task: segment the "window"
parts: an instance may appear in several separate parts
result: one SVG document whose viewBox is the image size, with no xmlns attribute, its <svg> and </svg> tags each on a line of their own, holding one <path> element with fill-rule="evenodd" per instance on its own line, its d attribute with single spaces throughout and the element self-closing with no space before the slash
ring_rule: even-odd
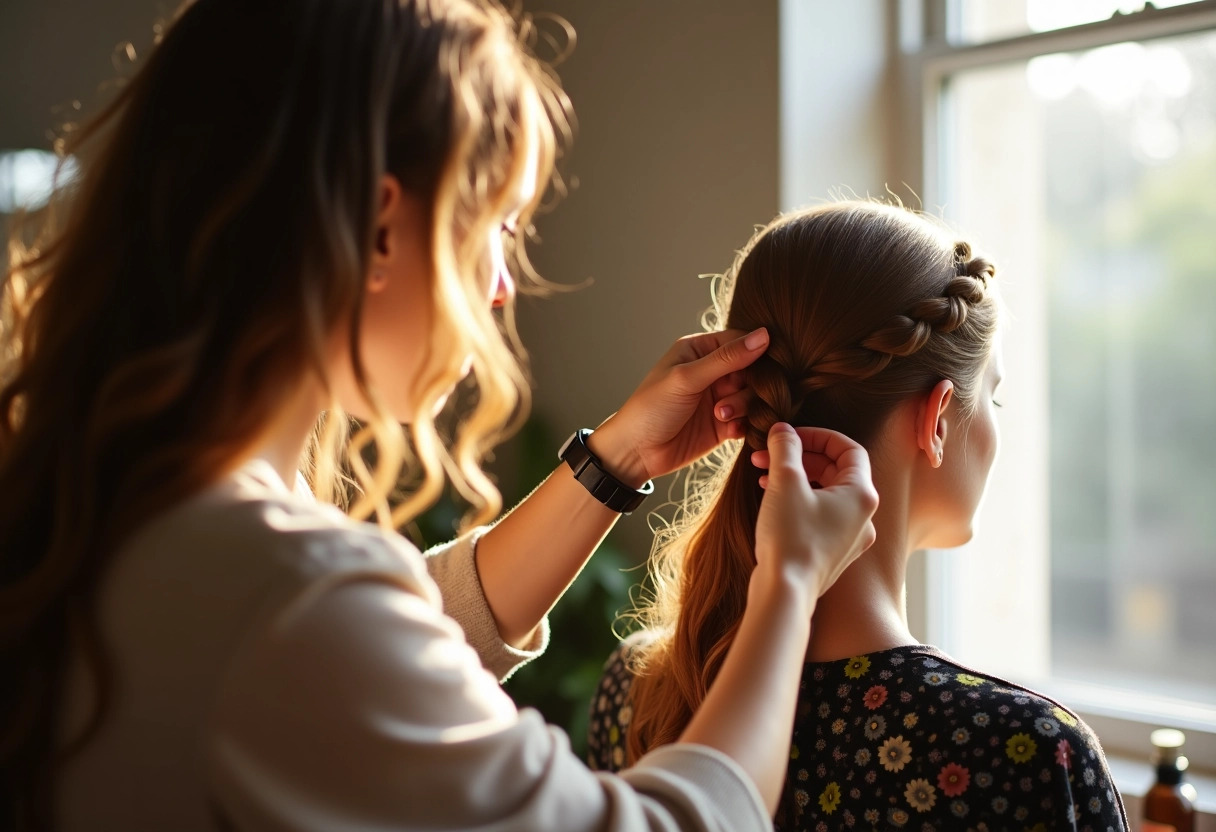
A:
<svg viewBox="0 0 1216 832">
<path fill-rule="evenodd" d="M 963 551 L 932 553 L 928 563 L 929 635 L 962 660 L 1033 683 L 1084 711 L 1111 750 L 1146 755 L 1149 728 L 1165 724 L 1187 730 L 1189 756 L 1204 769 L 1216 768 L 1216 308 L 1216 2 L 1142 4 L 1094 0 L 1013 0 L 1001 3 L 957 3 L 936 9 L 961 40 L 989 42 L 955 47 L 940 38 L 914 58 L 925 86 L 925 202 L 994 256 L 1012 321 L 1004 334 L 1003 445 L 973 543 Z"/>
<path fill-rule="evenodd" d="M 34 149 L 6 151 L 0 153 L 0 214 L 8 214 L 23 210 L 36 210 L 46 203 L 56 185 L 63 185 L 75 175 L 76 165 L 74 160 L 68 159 L 61 164 L 56 154 Z"/>
<path fill-rule="evenodd" d="M 1051 31 L 1108 20 L 1117 15 L 1127 15 L 1141 12 L 1150 6 L 1157 10 L 1193 3 L 1198 0 L 1063 0 L 1003 0 L 999 2 L 978 2 L 968 0 L 954 3 L 949 8 L 949 33 L 951 41 L 961 43 L 980 43 L 1038 32 Z"/>
</svg>

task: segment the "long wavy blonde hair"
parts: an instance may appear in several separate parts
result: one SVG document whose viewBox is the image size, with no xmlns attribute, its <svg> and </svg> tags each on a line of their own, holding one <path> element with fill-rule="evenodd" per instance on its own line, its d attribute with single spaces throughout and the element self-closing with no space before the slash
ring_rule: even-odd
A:
<svg viewBox="0 0 1216 832">
<path fill-rule="evenodd" d="M 334 401 L 318 424 L 304 465 L 318 497 L 348 504 L 351 515 L 397 528 L 437 498 L 446 477 L 473 506 L 471 523 L 496 515 L 501 497 L 479 466 L 485 453 L 526 412 L 529 392 L 511 309 L 497 319 L 484 300 L 490 278 L 487 238 L 519 191 L 532 153 L 539 159 L 537 197 L 524 211 L 509 243 L 518 276 L 536 278 L 523 249 L 531 218 L 554 175 L 555 159 L 570 131 L 569 104 L 551 68 L 533 55 L 536 26 L 489 0 L 195 0 L 182 6 L 146 61 L 95 120 L 58 149 L 80 169 L 44 211 L 17 224 L 0 302 L 0 825 L 49 829 L 51 783 L 56 765 L 87 741 L 103 719 L 113 684 L 95 617 L 97 589 L 117 548 L 132 529 L 241 464 L 302 380 L 316 378 L 328 392 L 326 340 L 343 323 L 349 327 L 353 376 L 374 413 L 348 440 L 349 419 Z M 377 197 L 385 173 L 430 207 L 433 330 L 423 368 L 413 383 L 417 417 L 407 438 L 368 379 L 359 351 L 362 296 L 375 236 Z M 65 745 L 54 733 L 62 669 L 69 650 L 86 656 L 98 703 L 88 727 Z M 453 438 L 445 442 L 429 413 L 460 379 L 464 356 L 472 355 L 470 404 Z M 412 477 L 403 503 L 390 505 L 407 467 Z"/>
<path fill-rule="evenodd" d="M 650 569 L 652 588 L 632 614 L 654 637 L 632 652 L 631 718 L 627 731 L 627 759 L 631 764 L 650 748 L 676 741 L 718 674 L 740 623 L 754 566 L 754 532 L 762 494 L 749 452 L 764 448 L 768 430 L 776 421 L 838 429 L 867 447 L 891 409 L 911 396 L 928 392 L 940 379 L 951 379 L 964 413 L 973 411 L 998 324 L 1000 302 L 991 286 L 994 266 L 930 221 L 902 207 L 850 200 L 782 216 L 755 234 L 714 287 L 714 305 L 706 317 L 707 328 L 769 329 L 769 350 L 745 372 L 753 394 L 744 441 L 730 443 L 692 469 L 679 513 L 658 535 Z"/>
</svg>

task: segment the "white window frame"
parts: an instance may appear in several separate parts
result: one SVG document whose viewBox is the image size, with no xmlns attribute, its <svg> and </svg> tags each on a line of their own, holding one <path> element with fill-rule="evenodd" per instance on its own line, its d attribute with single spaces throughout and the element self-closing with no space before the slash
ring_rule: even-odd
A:
<svg viewBox="0 0 1216 832">
<path fill-rule="evenodd" d="M 1216 30 L 1216 0 L 1121 15 L 1099 22 L 973 44 L 950 43 L 952 0 L 900 0 L 896 31 L 900 53 L 895 70 L 901 145 L 894 155 L 900 170 L 921 174 L 904 183 L 922 196 L 925 211 L 938 212 L 946 201 L 947 137 L 942 135 L 943 87 L 947 78 L 960 71 L 1031 59 L 1040 55 L 1089 49 L 1126 41 L 1142 41 Z M 1037 685 L 1078 711 L 1097 732 L 1109 754 L 1142 760 L 1147 755 L 1149 730 L 1167 725 L 1187 731 L 1187 752 L 1197 775 L 1216 776 L 1216 703 L 1198 703 L 1191 709 L 1147 696 L 1112 695 L 1111 691 L 1096 685 L 1078 684 L 1046 677 Z M 959 639 L 958 627 L 951 622 L 956 567 L 951 562 L 959 553 L 931 552 L 923 559 L 914 559 L 908 576 L 911 624 L 927 640 L 949 650 Z M 1046 605 L 1029 639 L 1034 643 L 1049 639 Z M 1040 597 L 1048 597 L 1049 574 L 1042 563 L 1030 580 L 1037 581 Z M 1044 665 L 1047 651 L 1039 650 Z"/>
</svg>

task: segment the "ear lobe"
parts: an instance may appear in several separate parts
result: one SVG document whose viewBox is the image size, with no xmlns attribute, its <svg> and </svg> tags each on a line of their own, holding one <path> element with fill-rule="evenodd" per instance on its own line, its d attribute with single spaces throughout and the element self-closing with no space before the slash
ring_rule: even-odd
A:
<svg viewBox="0 0 1216 832">
<path fill-rule="evenodd" d="M 948 431 L 948 423 L 944 416 L 938 418 L 936 450 L 935 459 L 933 463 L 933 467 L 940 467 L 943 461 L 945 444 Z"/>
<path fill-rule="evenodd" d="M 386 271 L 380 268 L 376 268 L 372 272 L 367 282 L 367 291 L 370 293 L 377 293 L 383 291 L 388 285 L 388 277 Z"/>
</svg>

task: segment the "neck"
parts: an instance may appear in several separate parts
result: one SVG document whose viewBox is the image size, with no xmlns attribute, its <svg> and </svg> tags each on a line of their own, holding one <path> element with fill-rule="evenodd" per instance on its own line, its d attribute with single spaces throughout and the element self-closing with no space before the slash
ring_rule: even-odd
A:
<svg viewBox="0 0 1216 832">
<path fill-rule="evenodd" d="M 277 418 L 267 431 L 262 440 L 253 449 L 251 455 L 264 459 L 272 465 L 289 489 L 294 488 L 297 472 L 311 432 L 317 421 L 322 410 L 322 399 L 314 385 L 301 383 L 289 402 L 285 403 Z"/>
<path fill-rule="evenodd" d="M 912 547 L 908 536 L 910 483 L 880 482 L 876 471 L 875 484 L 882 496 L 880 507 L 873 519 L 877 540 L 837 581 L 818 601 L 812 622 L 812 634 L 807 653 L 807 661 L 829 661 L 917 643 L 907 624 L 905 580 L 907 561 Z"/>
</svg>

